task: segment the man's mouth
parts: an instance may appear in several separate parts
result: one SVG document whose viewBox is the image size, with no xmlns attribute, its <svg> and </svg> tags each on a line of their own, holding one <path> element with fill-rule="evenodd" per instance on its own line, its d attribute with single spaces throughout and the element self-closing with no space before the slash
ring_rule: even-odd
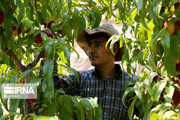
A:
<svg viewBox="0 0 180 120">
<path fill-rule="evenodd" d="M 98 56 L 94 55 L 90 55 L 89 58 L 93 60 L 94 59 L 98 58 Z"/>
</svg>

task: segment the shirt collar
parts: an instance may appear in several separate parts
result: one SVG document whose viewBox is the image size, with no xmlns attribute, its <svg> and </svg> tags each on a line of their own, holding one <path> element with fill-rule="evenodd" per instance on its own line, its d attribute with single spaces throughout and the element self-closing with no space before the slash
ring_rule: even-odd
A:
<svg viewBox="0 0 180 120">
<path fill-rule="evenodd" d="M 115 78 L 119 77 L 120 75 L 121 73 L 122 75 L 122 70 L 119 64 L 115 64 L 116 75 L 111 78 L 103 78 L 100 73 L 97 69 L 96 67 L 93 71 L 93 73 L 97 78 L 104 79 L 106 81 L 110 81 L 114 79 Z"/>
</svg>

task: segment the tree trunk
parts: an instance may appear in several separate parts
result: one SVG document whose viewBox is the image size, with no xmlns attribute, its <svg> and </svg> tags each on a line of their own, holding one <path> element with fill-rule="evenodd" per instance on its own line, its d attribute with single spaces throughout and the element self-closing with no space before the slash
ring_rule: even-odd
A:
<svg viewBox="0 0 180 120">
<path fill-rule="evenodd" d="M 33 112 L 31 104 L 28 99 L 26 99 L 24 105 L 24 115 L 27 115 Z M 29 79 L 32 78 L 32 74 L 30 72 L 27 76 L 27 79 L 25 79 L 25 83 L 29 83 Z M 27 119 L 29 117 L 24 118 Z"/>
</svg>

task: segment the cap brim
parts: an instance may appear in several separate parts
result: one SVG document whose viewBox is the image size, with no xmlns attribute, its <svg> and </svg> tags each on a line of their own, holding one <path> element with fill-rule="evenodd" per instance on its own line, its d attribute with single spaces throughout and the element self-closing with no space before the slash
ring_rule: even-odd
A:
<svg viewBox="0 0 180 120">
<path fill-rule="evenodd" d="M 108 35 L 108 36 L 112 36 L 112 33 L 105 31 L 107 30 L 102 29 L 94 30 L 87 28 L 86 27 L 85 32 L 90 35 L 91 35 L 99 33 L 104 33 Z"/>
</svg>

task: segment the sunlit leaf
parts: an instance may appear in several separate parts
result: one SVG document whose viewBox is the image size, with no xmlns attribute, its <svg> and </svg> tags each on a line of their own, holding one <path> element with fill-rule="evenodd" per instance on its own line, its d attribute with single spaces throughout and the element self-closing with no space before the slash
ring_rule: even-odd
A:
<svg viewBox="0 0 180 120">
<path fill-rule="evenodd" d="M 167 30 L 163 30 L 160 35 L 161 39 L 162 40 L 160 40 L 165 52 L 165 54 L 168 54 L 170 49 L 170 38 L 169 34 Z"/>
<path fill-rule="evenodd" d="M 154 101 L 158 102 L 161 94 L 167 82 L 167 80 L 162 80 L 158 81 L 154 86 L 153 89 L 155 91 L 151 91 L 153 92 L 151 97 L 152 101 Z"/>
<path fill-rule="evenodd" d="M 134 107 L 138 97 L 136 96 L 135 96 L 128 110 L 128 116 L 130 120 L 132 120 L 133 115 L 134 111 Z"/>
<path fill-rule="evenodd" d="M 16 112 L 17 108 L 18 108 L 19 102 L 21 100 L 17 99 L 10 99 L 10 106 L 9 111 L 12 112 Z"/>
</svg>

